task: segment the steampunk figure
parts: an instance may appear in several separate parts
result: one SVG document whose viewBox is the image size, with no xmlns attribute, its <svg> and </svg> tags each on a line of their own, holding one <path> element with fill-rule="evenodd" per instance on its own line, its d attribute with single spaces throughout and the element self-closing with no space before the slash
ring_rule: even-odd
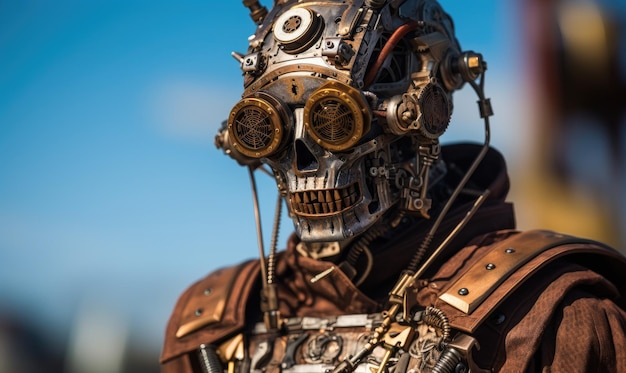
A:
<svg viewBox="0 0 626 373">
<path fill-rule="evenodd" d="M 249 169 L 256 203 L 255 170 L 267 171 L 277 182 L 280 206 L 284 199 L 295 228 L 285 251 L 276 253 L 276 236 L 267 255 L 257 223 L 262 258 L 215 271 L 183 292 L 169 321 L 161 360 L 164 372 L 384 372 L 581 371 L 626 372 L 626 258 L 602 244 L 549 231 L 516 232 L 512 206 L 505 201 L 509 184 L 502 156 L 489 146 L 490 103 L 483 93 L 486 64 L 479 53 L 462 50 L 455 36 L 453 22 L 437 2 L 428 0 L 276 1 L 269 12 L 256 1 L 244 1 L 258 27 L 245 54 L 234 53 L 243 71 L 244 91 L 216 138 L 216 145 Z M 440 146 L 439 138 L 448 127 L 452 111 L 452 93 L 467 84 L 477 93 L 479 114 L 484 120 L 485 144 Z"/>
</svg>

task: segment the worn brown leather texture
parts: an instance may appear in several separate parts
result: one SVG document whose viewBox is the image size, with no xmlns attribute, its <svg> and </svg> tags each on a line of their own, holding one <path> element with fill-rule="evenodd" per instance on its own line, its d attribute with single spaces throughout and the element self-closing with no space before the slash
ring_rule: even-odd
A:
<svg viewBox="0 0 626 373">
<path fill-rule="evenodd" d="M 243 328 L 245 321 L 246 302 L 259 272 L 259 265 L 257 260 L 243 263 L 233 268 L 225 268 L 216 271 L 191 286 L 180 296 L 168 323 L 166 330 L 166 335 L 160 361 L 163 365 L 163 372 L 186 372 L 191 370 L 186 354 L 196 349 L 202 344 L 209 344 L 235 333 Z M 195 309 L 203 308 L 205 303 L 210 302 L 210 295 L 206 294 L 205 289 L 216 289 L 227 285 L 232 281 L 232 292 L 227 299 L 221 322 L 212 324 L 179 338 L 176 334 L 180 326 L 192 318 Z"/>
<path fill-rule="evenodd" d="M 504 159 L 492 149 L 479 167 L 470 183 L 478 190 L 490 189 L 492 193 L 469 223 L 425 273 L 416 301 L 423 306 L 434 305 L 444 310 L 455 328 L 472 332 L 482 346 L 474 357 L 481 367 L 503 372 L 568 371 L 626 372 L 626 313 L 618 305 L 626 309 L 626 264 L 623 257 L 604 247 L 587 242 L 563 245 L 543 250 L 513 273 L 470 314 L 466 315 L 439 300 L 439 295 L 475 263 L 501 241 L 516 235 L 512 206 L 505 201 L 509 184 Z M 430 229 L 430 221 L 422 219 L 408 223 L 369 245 L 375 262 L 374 269 L 359 289 L 337 267 L 313 284 L 310 280 L 330 268 L 334 264 L 303 257 L 295 250 L 297 238 L 292 236 L 285 251 L 278 255 L 276 279 L 281 316 L 317 316 L 381 312 L 389 291 Z M 260 269 L 256 261 L 244 263 L 238 270 L 220 322 L 208 324 L 180 338 L 175 336 L 182 324 L 194 318 L 190 313 L 205 300 L 204 288 L 220 286 L 232 280 L 213 274 L 193 285 L 181 295 L 168 324 L 161 360 L 164 373 L 193 372 L 198 357 L 189 355 L 202 344 L 218 343 L 243 330 L 246 325 L 259 321 L 260 312 L 258 298 Z M 434 237 L 431 247 L 436 247 L 463 217 L 473 202 L 473 198 L 461 198 L 440 227 L 441 234 Z M 480 148 L 458 145 L 442 149 L 444 160 L 462 170 L 467 168 Z"/>
<path fill-rule="evenodd" d="M 440 268 L 439 272 L 430 283 L 430 287 L 438 290 L 431 290 L 429 296 L 445 292 L 460 277 L 477 263 L 484 256 L 495 249 L 515 248 L 521 245 L 528 246 L 538 245 L 537 255 L 503 281 L 481 304 L 477 309 L 468 314 L 454 310 L 448 305 L 440 300 L 428 300 L 448 313 L 452 326 L 457 329 L 469 333 L 474 333 L 483 320 L 520 287 L 530 278 L 541 272 L 544 267 L 565 256 L 568 263 L 578 263 L 592 269 L 609 276 L 613 283 L 620 284 L 626 284 L 626 273 L 622 271 L 626 265 L 626 259 L 619 253 L 612 249 L 600 244 L 574 237 L 557 234 L 547 231 L 530 231 L 516 234 L 509 238 L 488 246 L 480 247 L 475 247 L 470 257 L 461 252 Z M 622 306 L 626 306 L 626 299 L 617 299 L 617 290 L 613 290 L 614 297 Z M 446 286 L 439 283 L 438 278 L 445 279 Z M 429 292 L 423 291 L 422 297 Z"/>
<path fill-rule="evenodd" d="M 518 234 L 513 231 L 502 231 L 485 237 L 483 242 L 463 248 L 445 264 L 418 294 L 418 302 L 425 306 L 434 305 L 444 310 L 454 328 L 472 333 L 481 342 L 481 350 L 474 356 L 478 364 L 498 371 L 518 372 L 539 370 L 548 367 L 555 371 L 565 369 L 577 371 L 581 367 L 602 367 L 601 371 L 626 371 L 626 313 L 610 300 L 621 301 L 617 287 L 604 277 L 576 262 L 602 270 L 603 265 L 624 293 L 626 261 L 622 256 L 604 247 L 588 243 L 562 245 L 545 250 L 513 274 L 469 316 L 438 300 L 438 295 L 459 276 L 503 239 Z M 334 265 L 298 255 L 294 246 L 296 241 L 292 240 L 286 253 L 280 257 L 277 270 L 281 314 L 285 316 L 316 316 L 378 312 L 382 306 L 359 291 L 342 272 L 336 269 L 313 284 L 309 279 Z M 227 310 L 238 309 L 237 313 L 225 317 L 222 324 L 210 326 L 180 340 L 172 341 L 171 333 L 183 319 L 175 313 L 171 320 L 162 359 L 164 372 L 193 372 L 187 353 L 196 349 L 201 343 L 212 343 L 242 328 L 245 302 L 241 298 L 251 287 L 250 274 L 259 272 L 254 264 L 243 264 L 241 273 L 234 287 L 233 300 L 229 300 Z M 195 293 L 197 297 L 209 282 L 214 287 L 217 283 L 213 275 L 194 285 L 182 296 L 177 311 Z M 559 354 L 560 349 L 578 352 L 575 356 Z M 616 271 L 621 265 L 622 271 Z"/>
<path fill-rule="evenodd" d="M 471 314 L 465 314 L 441 301 L 438 296 L 470 267 L 500 243 L 484 246 L 467 246 L 446 263 L 418 295 L 420 304 L 431 304 L 443 310 L 448 316 L 452 327 L 470 333 L 478 339 L 481 347 L 474 360 L 481 366 L 504 372 L 545 371 L 577 371 L 626 372 L 626 312 L 616 304 L 624 305 L 626 293 L 626 257 L 604 246 L 590 243 L 566 244 L 547 249 L 519 269 L 508 278 Z M 599 274 L 587 268 L 593 268 L 609 277 L 611 281 Z M 504 237 L 511 233 L 499 232 Z"/>
</svg>

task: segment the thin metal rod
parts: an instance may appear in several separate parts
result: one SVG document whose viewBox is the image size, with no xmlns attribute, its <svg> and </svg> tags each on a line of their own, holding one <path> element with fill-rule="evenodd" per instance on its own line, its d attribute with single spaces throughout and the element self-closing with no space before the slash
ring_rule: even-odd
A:
<svg viewBox="0 0 626 373">
<path fill-rule="evenodd" d="M 473 174 L 476 169 L 482 161 L 484 157 L 489 149 L 490 137 L 490 132 L 487 118 L 485 118 L 485 137 L 484 144 L 479 153 L 476 157 L 468 170 L 465 174 L 460 183 L 456 187 L 448 201 L 439 215 L 436 221 L 431 228 L 429 235 L 434 235 L 437 230 L 443 219 L 447 214 L 453 203 L 457 198 L 460 193 Z"/>
<path fill-rule="evenodd" d="M 484 143 L 480 151 L 453 192 L 436 219 L 409 266 L 409 270 L 414 271 L 421 260 L 431 242 L 445 217 L 460 193 L 463 189 L 468 181 L 482 161 L 489 149 L 490 139 L 491 138 L 489 116 L 484 116 Z M 484 71 L 481 78 L 480 86 L 473 81 L 469 82 L 474 89 L 479 98 L 479 103 L 485 102 L 484 93 Z M 445 241 L 450 242 L 447 238 Z"/>
<path fill-rule="evenodd" d="M 267 266 L 265 258 L 265 254 L 263 240 L 261 219 L 259 206 L 257 189 L 256 182 L 254 175 L 254 171 L 252 167 L 248 167 L 249 174 L 252 190 L 254 211 L 256 224 L 257 236 L 258 244 L 260 252 L 260 261 L 263 286 L 265 289 L 267 286 Z"/>
<path fill-rule="evenodd" d="M 477 198 L 472 207 L 466 214 L 462 220 L 458 223 L 452 231 L 446 238 L 428 258 L 423 264 L 413 277 L 414 282 L 419 279 L 430 265 L 450 242 L 465 226 L 468 223 L 475 213 L 486 199 L 490 193 L 490 189 L 487 189 Z"/>
</svg>

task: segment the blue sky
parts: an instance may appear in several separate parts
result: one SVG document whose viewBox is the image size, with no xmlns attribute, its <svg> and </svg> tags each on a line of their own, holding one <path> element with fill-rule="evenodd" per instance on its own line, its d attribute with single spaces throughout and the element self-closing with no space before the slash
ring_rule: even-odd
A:
<svg viewBox="0 0 626 373">
<path fill-rule="evenodd" d="M 82 305 L 93 305 L 118 314 L 140 338 L 147 338 L 158 348 L 166 318 L 178 294 L 192 282 L 217 267 L 258 255 L 247 171 L 215 149 L 212 136 L 241 93 L 240 70 L 230 51 L 246 52 L 246 39 L 255 27 L 241 1 L 148 1 L 62 1 L 0 1 L 0 306 L 39 320 L 40 326 L 63 333 Z M 513 161 L 523 145 L 523 131 L 514 141 L 510 138 L 522 111 L 519 50 L 518 11 L 513 1 L 489 1 L 461 9 L 463 2 L 442 1 L 454 18 L 462 48 L 482 52 L 489 63 L 486 94 L 493 98 L 497 124 L 499 112 L 510 114 L 503 131 L 494 130 L 494 141 Z M 468 91 L 457 95 L 454 118 L 446 140 L 481 139 L 481 126 L 473 94 Z M 271 179 L 259 177 L 267 246 L 276 193 Z M 281 242 L 291 230 L 291 223 L 284 219 Z"/>
</svg>

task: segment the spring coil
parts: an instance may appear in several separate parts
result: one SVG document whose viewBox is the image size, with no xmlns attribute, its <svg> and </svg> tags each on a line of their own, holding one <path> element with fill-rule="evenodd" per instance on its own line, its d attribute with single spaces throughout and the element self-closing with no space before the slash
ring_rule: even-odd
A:
<svg viewBox="0 0 626 373">
<path fill-rule="evenodd" d="M 426 252 L 432 241 L 433 237 L 432 235 L 427 235 L 409 264 L 408 270 L 415 272 L 417 269 L 417 267 L 421 262 L 426 253 Z"/>
<path fill-rule="evenodd" d="M 391 226 L 384 224 L 380 224 L 372 227 L 368 230 L 362 234 L 361 238 L 353 245 L 349 252 L 346 260 L 350 265 L 355 266 L 359 257 L 367 247 L 373 240 L 386 233 L 390 230 Z"/>
<path fill-rule="evenodd" d="M 448 348 L 441 356 L 436 364 L 433 368 L 431 372 L 434 373 L 463 373 L 467 372 L 467 368 L 462 362 L 463 358 L 460 352 L 453 348 Z"/>
<path fill-rule="evenodd" d="M 447 317 L 445 313 L 441 310 L 437 308 L 431 306 L 426 308 L 422 317 L 422 321 L 426 324 L 430 326 L 438 328 L 442 331 L 442 343 L 448 342 L 450 337 L 451 332 L 451 328 Z"/>
<path fill-rule="evenodd" d="M 351 247 L 347 255 L 345 262 L 355 269 L 358 260 L 361 255 L 365 254 L 367 261 L 367 266 L 359 278 L 353 280 L 356 286 L 360 286 L 369 275 L 373 267 L 373 258 L 371 253 L 368 248 L 368 245 L 375 239 L 385 234 L 391 230 L 390 226 L 386 224 L 381 224 L 371 227 L 370 229 L 363 233 L 359 240 Z"/>
<path fill-rule="evenodd" d="M 270 252 L 268 257 L 267 266 L 267 284 L 273 284 L 275 280 L 274 278 L 275 274 L 275 266 L 276 258 L 275 260 L 277 245 L 277 239 L 279 235 L 280 227 L 280 220 L 282 212 L 282 197 L 279 193 L 277 200 L 275 211 L 274 223 L 271 242 L 270 245 Z"/>
<path fill-rule="evenodd" d="M 223 371 L 220 360 L 215 351 L 212 347 L 204 344 L 199 347 L 199 358 L 203 373 L 222 373 Z"/>
</svg>

